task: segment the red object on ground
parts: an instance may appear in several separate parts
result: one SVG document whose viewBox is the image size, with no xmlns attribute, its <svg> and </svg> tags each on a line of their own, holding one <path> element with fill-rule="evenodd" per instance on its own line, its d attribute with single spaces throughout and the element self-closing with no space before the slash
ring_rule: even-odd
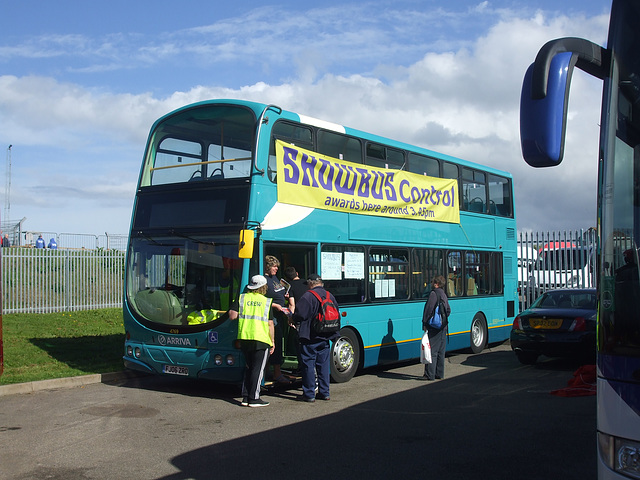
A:
<svg viewBox="0 0 640 480">
<path fill-rule="evenodd" d="M 577 369 L 573 374 L 573 378 L 569 380 L 567 384 L 568 386 L 562 389 L 552 391 L 551 394 L 564 397 L 588 396 L 596 394 L 596 365 L 584 365 Z"/>
</svg>

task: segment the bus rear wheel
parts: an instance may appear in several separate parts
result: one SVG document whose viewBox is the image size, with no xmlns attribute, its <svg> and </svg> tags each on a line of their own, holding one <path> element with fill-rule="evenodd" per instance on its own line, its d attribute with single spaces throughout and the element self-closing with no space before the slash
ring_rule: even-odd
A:
<svg viewBox="0 0 640 480">
<path fill-rule="evenodd" d="M 470 331 L 471 349 L 474 354 L 482 352 L 485 347 L 487 343 L 488 338 L 488 334 L 486 322 L 483 316 L 479 313 L 474 316 L 472 323 Z"/>
<path fill-rule="evenodd" d="M 331 379 L 337 383 L 343 383 L 349 381 L 355 374 L 358 368 L 360 359 L 360 343 L 355 333 L 351 330 L 347 329 L 340 330 L 340 336 L 333 344 L 331 355 Z"/>
</svg>

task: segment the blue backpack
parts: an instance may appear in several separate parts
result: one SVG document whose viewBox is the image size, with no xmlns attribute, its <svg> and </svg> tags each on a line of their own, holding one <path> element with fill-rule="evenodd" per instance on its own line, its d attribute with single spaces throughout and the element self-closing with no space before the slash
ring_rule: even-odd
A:
<svg viewBox="0 0 640 480">
<path fill-rule="evenodd" d="M 447 324 L 446 313 L 446 309 L 442 300 L 439 300 L 437 304 L 433 314 L 428 322 L 429 326 L 436 329 L 440 329 Z"/>
</svg>

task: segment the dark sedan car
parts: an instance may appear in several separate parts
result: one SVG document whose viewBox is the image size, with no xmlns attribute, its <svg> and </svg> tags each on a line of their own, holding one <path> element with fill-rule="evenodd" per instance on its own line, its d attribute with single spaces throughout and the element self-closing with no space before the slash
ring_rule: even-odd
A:
<svg viewBox="0 0 640 480">
<path fill-rule="evenodd" d="M 596 289 L 558 289 L 548 291 L 538 297 L 530 307 L 519 314 L 514 321 L 510 337 L 511 347 L 522 364 L 535 364 L 540 355 L 552 357 L 572 357 L 591 362 L 595 361 L 596 341 Z"/>
</svg>

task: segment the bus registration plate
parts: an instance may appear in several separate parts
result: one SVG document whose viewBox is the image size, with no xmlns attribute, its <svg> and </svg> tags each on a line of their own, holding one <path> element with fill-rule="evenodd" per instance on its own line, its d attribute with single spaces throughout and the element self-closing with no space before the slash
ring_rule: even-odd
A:
<svg viewBox="0 0 640 480">
<path fill-rule="evenodd" d="M 188 368 L 186 367 L 179 366 L 173 365 L 164 365 L 163 368 L 163 373 L 168 374 L 179 375 L 188 376 L 189 372 Z"/>
</svg>

